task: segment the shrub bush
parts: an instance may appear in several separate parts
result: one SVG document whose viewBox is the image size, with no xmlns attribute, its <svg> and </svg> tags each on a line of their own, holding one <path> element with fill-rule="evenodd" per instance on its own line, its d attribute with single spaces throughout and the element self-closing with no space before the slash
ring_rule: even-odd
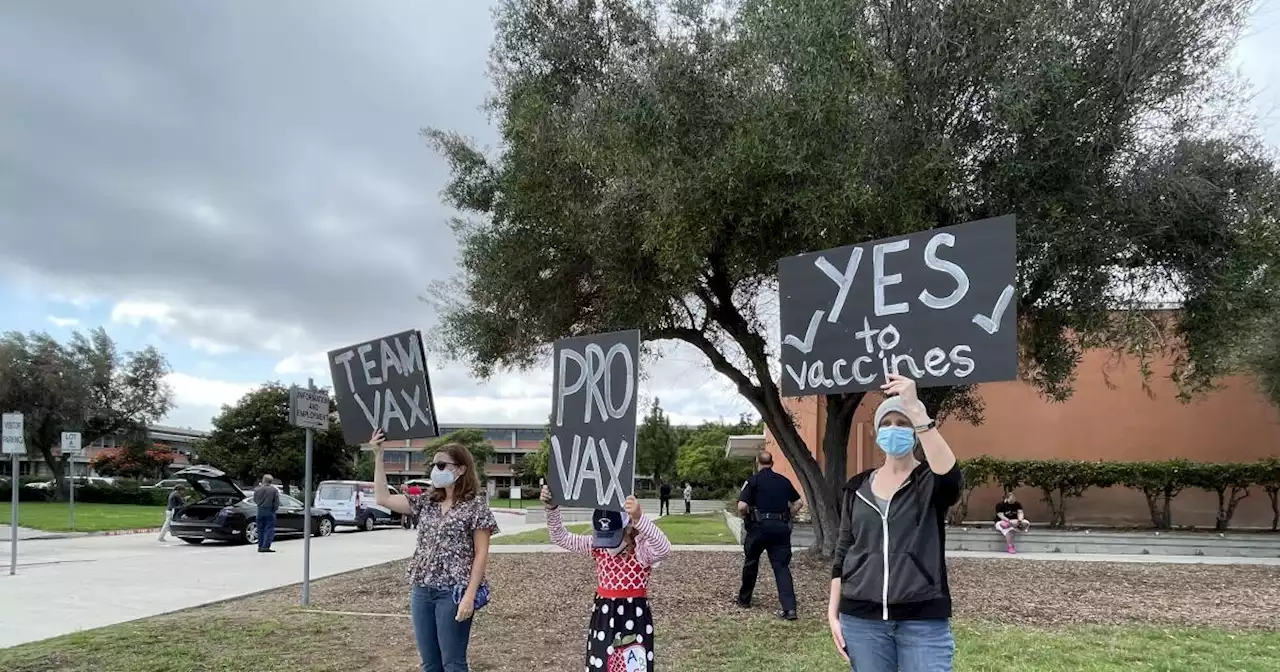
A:
<svg viewBox="0 0 1280 672">
<path fill-rule="evenodd" d="M 1252 463 L 1201 463 L 1178 459 L 1162 461 L 1132 462 L 1095 462 L 1071 460 L 1007 460 L 984 455 L 959 461 L 966 483 L 959 502 L 952 509 L 949 519 L 953 525 L 967 518 L 969 497 L 973 490 L 989 483 L 1000 485 L 1005 492 L 1024 486 L 1038 489 L 1051 512 L 1050 526 L 1061 527 L 1067 525 L 1067 504 L 1091 488 L 1126 487 L 1142 492 L 1147 502 L 1153 526 L 1158 529 L 1173 529 L 1171 501 L 1186 488 L 1202 489 L 1217 494 L 1218 500 L 1215 530 L 1227 530 L 1240 502 L 1255 491 L 1265 492 L 1270 500 L 1273 515 L 1271 530 L 1280 529 L 1280 459 L 1272 458 Z"/>
</svg>

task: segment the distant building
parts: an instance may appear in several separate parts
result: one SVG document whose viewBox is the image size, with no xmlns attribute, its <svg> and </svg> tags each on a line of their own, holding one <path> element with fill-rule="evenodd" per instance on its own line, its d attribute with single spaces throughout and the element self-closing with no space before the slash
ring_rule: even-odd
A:
<svg viewBox="0 0 1280 672">
<path fill-rule="evenodd" d="M 517 458 L 535 454 L 546 435 L 546 426 L 537 424 L 467 423 L 453 423 L 439 427 L 441 437 L 462 429 L 480 429 L 494 450 L 484 467 L 488 482 L 482 485 L 489 491 L 510 488 L 514 483 L 514 468 Z M 415 439 L 400 441 L 387 441 L 383 458 L 388 480 L 394 483 L 427 476 L 429 472 L 428 462 L 435 455 L 425 453 L 426 446 L 436 439 Z"/>
<path fill-rule="evenodd" d="M 162 425 L 149 425 L 147 428 L 148 438 L 153 444 L 169 448 L 176 454 L 176 458 L 169 470 L 179 469 L 190 463 L 198 442 L 209 435 L 208 431 Z M 119 434 L 99 438 L 84 446 L 83 455 L 74 456 L 71 460 L 72 469 L 76 476 L 96 475 L 89 466 L 90 460 L 101 451 L 124 446 L 127 438 Z M 52 477 L 52 473 L 41 454 L 26 454 L 20 461 L 20 476 Z M 60 455 L 60 445 L 52 447 L 55 456 Z M 8 473 L 9 462 L 4 460 L 4 473 Z"/>
</svg>

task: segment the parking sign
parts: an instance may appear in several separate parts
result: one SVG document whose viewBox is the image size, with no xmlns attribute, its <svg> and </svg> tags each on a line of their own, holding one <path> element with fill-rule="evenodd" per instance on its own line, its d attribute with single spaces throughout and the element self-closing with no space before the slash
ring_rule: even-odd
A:
<svg viewBox="0 0 1280 672">
<path fill-rule="evenodd" d="M 4 413 L 2 418 L 3 428 L 2 440 L 3 446 L 3 454 L 25 454 L 24 425 L 24 416 L 20 413 Z"/>
<path fill-rule="evenodd" d="M 63 454 L 78 455 L 82 452 L 81 436 L 81 432 L 62 432 L 61 437 L 61 450 Z"/>
</svg>

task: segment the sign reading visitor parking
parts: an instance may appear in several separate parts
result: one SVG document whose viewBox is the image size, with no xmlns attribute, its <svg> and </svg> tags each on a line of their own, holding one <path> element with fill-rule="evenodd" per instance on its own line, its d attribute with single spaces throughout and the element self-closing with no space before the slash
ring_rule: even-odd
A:
<svg viewBox="0 0 1280 672">
<path fill-rule="evenodd" d="M 82 451 L 82 445 L 81 440 L 82 436 L 80 432 L 61 432 L 61 453 L 71 455 L 79 455 Z"/>
<path fill-rule="evenodd" d="M 387 440 L 433 438 L 439 435 L 421 335 L 417 330 L 412 330 L 331 351 L 328 355 L 339 417 L 342 423 L 344 438 L 349 444 L 362 445 L 367 443 L 374 429 L 381 428 Z"/>
<path fill-rule="evenodd" d="M 295 385 L 290 388 L 290 414 L 291 424 L 298 427 L 324 431 L 328 429 L 330 412 L 329 397 L 324 391 L 307 389 Z"/>
<path fill-rule="evenodd" d="M 634 330 L 563 339 L 554 343 L 551 449 L 548 483 L 554 502 L 565 506 L 622 510 L 624 501 L 634 490 L 638 368 L 640 333 Z"/>
<path fill-rule="evenodd" d="M 920 388 L 1016 379 L 1017 370 L 1016 313 L 1014 298 L 1016 270 L 1016 219 L 1010 215 L 787 258 L 779 260 L 782 392 L 786 397 L 877 390 L 893 372 L 914 378 Z"/>
<path fill-rule="evenodd" d="M 25 454 L 24 425 L 24 418 L 22 413 L 4 413 L 2 417 L 3 430 L 2 435 L 3 454 Z"/>
</svg>

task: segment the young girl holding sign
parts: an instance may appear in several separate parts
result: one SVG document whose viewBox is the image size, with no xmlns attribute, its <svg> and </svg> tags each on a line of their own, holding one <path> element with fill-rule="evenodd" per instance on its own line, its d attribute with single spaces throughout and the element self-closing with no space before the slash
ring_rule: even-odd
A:
<svg viewBox="0 0 1280 672">
<path fill-rule="evenodd" d="M 606 672 L 650 672 L 654 671 L 653 622 L 647 599 L 647 587 L 652 568 L 658 565 L 671 552 L 670 544 L 662 531 L 650 520 L 645 517 L 635 497 L 628 497 L 624 504 L 625 513 L 597 509 L 592 516 L 593 535 L 571 534 L 565 529 L 559 508 L 552 504 L 550 489 L 544 485 L 540 494 L 546 508 L 548 529 L 553 543 L 566 550 L 591 554 L 595 558 L 598 583 L 588 634 L 585 669 Z"/>
</svg>

